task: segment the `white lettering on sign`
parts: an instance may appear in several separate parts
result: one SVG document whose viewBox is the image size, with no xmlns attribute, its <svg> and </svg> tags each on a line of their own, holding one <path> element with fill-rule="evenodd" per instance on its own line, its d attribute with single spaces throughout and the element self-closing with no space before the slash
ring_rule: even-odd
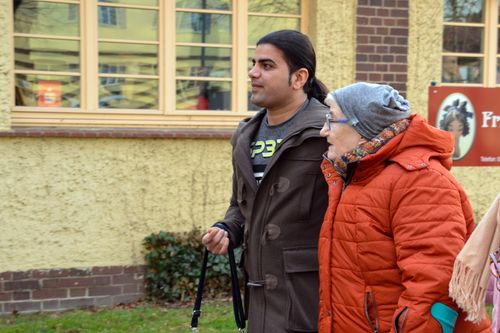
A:
<svg viewBox="0 0 500 333">
<path fill-rule="evenodd" d="M 483 114 L 483 118 L 482 125 L 481 127 L 486 128 L 491 127 L 495 128 L 497 127 L 497 123 L 500 123 L 500 116 L 496 115 L 491 111 L 483 111 L 482 114 Z"/>
<path fill-rule="evenodd" d="M 483 162 L 500 162 L 500 156 L 480 156 L 480 161 Z"/>
</svg>

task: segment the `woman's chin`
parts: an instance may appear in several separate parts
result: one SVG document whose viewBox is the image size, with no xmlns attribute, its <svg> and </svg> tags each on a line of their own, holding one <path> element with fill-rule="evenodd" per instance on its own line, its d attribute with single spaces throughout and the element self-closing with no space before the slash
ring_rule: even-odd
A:
<svg viewBox="0 0 500 333">
<path fill-rule="evenodd" d="M 332 151 L 328 151 L 327 153 L 327 157 L 331 160 L 334 160 L 337 156 L 337 154 L 336 153 Z"/>
</svg>

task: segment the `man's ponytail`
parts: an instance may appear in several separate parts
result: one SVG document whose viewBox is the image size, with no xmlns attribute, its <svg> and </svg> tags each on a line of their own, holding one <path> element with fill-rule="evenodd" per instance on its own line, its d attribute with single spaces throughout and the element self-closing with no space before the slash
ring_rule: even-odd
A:
<svg viewBox="0 0 500 333">
<path fill-rule="evenodd" d="M 329 91 L 324 83 L 320 81 L 320 80 L 316 78 L 312 78 L 304 88 L 305 93 L 306 92 L 309 99 L 314 98 L 324 104 L 324 101 Z"/>
</svg>

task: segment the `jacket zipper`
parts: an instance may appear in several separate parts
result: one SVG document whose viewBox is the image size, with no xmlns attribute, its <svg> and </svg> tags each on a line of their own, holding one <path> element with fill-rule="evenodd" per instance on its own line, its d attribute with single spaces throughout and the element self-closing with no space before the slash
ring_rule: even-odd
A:
<svg viewBox="0 0 500 333">
<path fill-rule="evenodd" d="M 299 146 L 306 140 L 312 138 L 320 138 L 319 134 L 317 135 L 309 135 L 304 138 L 300 143 L 294 143 L 289 146 L 282 148 L 289 139 L 298 134 L 309 128 L 306 129 L 301 129 L 292 133 L 285 137 L 281 143 L 277 147 L 275 153 L 271 159 L 270 164 L 274 164 L 273 161 L 278 153 L 281 155 L 283 153 L 277 150 L 287 150 Z M 263 280 L 262 268 L 261 261 L 262 251 L 262 247 L 259 245 L 258 250 L 257 264 L 259 272 L 259 279 Z M 268 213 L 270 204 L 271 204 L 271 200 L 267 200 L 263 215 L 263 221 L 267 221 L 268 217 Z M 267 174 L 271 170 L 266 166 L 266 170 L 256 192 L 255 197 L 257 197 Z M 270 190 L 275 191 L 274 184 Z M 262 234 L 263 230 L 259 230 L 259 234 Z M 309 127 L 314 128 L 316 127 Z"/>
<path fill-rule="evenodd" d="M 295 143 L 287 147 L 282 148 L 287 141 L 294 136 L 307 129 L 301 129 L 301 130 L 291 133 L 286 137 L 283 140 L 276 148 L 275 153 L 271 159 L 269 165 L 273 166 L 276 156 L 283 154 L 277 150 L 284 150 L 296 147 L 303 143 L 306 139 L 313 138 L 317 138 L 321 136 L 317 135 L 309 135 L 303 139 L 300 143 Z M 264 289 L 265 287 L 265 279 L 262 272 L 262 246 L 258 246 L 257 269 L 258 267 L 258 278 L 264 282 Z M 269 207 L 272 201 L 267 199 L 263 215 L 263 221 L 267 221 L 269 213 Z M 256 192 L 255 197 L 257 197 L 258 193 L 262 186 L 262 184 L 265 180 L 267 173 L 271 170 L 267 166 L 260 184 L 259 185 Z M 264 295 L 263 304 L 264 310 L 266 306 L 266 298 Z M 262 234 L 263 230 L 259 230 L 259 234 Z M 275 191 L 274 184 L 271 190 Z M 314 126 L 310 128 L 315 128 Z"/>
<path fill-rule="evenodd" d="M 365 315 L 371 328 L 373 333 L 379 333 L 379 324 L 377 308 L 374 296 L 372 291 L 370 287 L 367 287 L 365 294 L 364 301 L 364 305 Z M 373 319 L 369 311 L 373 309 L 374 317 Z"/>
<path fill-rule="evenodd" d="M 408 312 L 409 310 L 407 306 L 404 306 L 402 310 L 395 316 L 393 325 L 396 333 L 403 333 L 403 331 L 407 318 Z"/>
</svg>

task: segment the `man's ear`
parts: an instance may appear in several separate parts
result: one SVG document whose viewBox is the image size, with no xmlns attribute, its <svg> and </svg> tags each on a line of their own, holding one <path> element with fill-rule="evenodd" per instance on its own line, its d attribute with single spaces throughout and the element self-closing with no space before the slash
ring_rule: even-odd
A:
<svg viewBox="0 0 500 333">
<path fill-rule="evenodd" d="M 292 87 L 297 90 L 299 90 L 303 88 L 309 78 L 309 74 L 307 69 L 305 68 L 300 68 L 293 73 L 292 78 Z"/>
</svg>

